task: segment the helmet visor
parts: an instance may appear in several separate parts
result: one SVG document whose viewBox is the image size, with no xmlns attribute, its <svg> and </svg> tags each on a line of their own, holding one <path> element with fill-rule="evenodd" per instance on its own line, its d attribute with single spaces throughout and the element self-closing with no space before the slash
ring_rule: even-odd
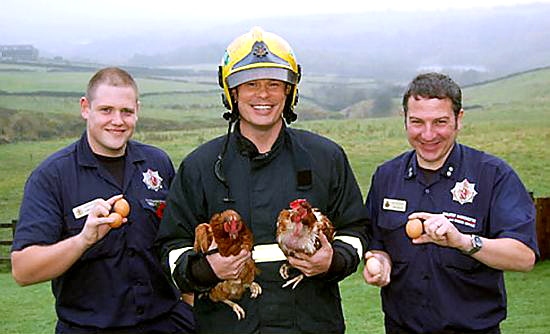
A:
<svg viewBox="0 0 550 334">
<path fill-rule="evenodd" d="M 233 73 L 227 77 L 227 84 L 230 89 L 247 82 L 255 80 L 263 79 L 267 79 L 278 80 L 291 84 L 297 84 L 297 75 L 293 72 L 289 70 L 284 68 L 272 67 L 258 67 L 260 68 L 245 69 L 247 70 L 240 71 Z"/>
</svg>

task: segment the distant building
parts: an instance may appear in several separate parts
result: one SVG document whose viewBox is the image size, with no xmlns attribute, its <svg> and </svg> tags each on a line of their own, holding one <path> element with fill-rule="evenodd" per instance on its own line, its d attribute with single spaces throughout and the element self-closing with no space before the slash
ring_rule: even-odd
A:
<svg viewBox="0 0 550 334">
<path fill-rule="evenodd" d="M 0 45 L 0 60 L 37 60 L 38 58 L 39 52 L 36 48 L 31 45 Z"/>
</svg>

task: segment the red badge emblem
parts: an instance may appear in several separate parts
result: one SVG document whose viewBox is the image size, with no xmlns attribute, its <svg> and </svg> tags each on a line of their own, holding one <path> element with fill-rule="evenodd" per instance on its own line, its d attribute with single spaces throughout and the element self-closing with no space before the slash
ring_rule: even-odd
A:
<svg viewBox="0 0 550 334">
<path fill-rule="evenodd" d="M 149 168 L 146 172 L 142 173 L 143 177 L 143 180 L 142 180 L 149 190 L 150 189 L 156 191 L 163 188 L 162 184 L 163 178 L 159 175 L 158 171 L 154 171 L 150 169 Z"/>
<path fill-rule="evenodd" d="M 461 204 L 469 203 L 473 203 L 473 198 L 479 193 L 475 189 L 475 184 L 469 182 L 466 178 L 461 182 L 457 182 L 451 192 L 453 196 L 453 200 L 458 202 Z"/>
</svg>

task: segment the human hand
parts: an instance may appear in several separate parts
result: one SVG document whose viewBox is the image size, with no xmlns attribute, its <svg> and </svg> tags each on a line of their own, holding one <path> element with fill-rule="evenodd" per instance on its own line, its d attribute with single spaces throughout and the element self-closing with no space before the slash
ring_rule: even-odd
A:
<svg viewBox="0 0 550 334">
<path fill-rule="evenodd" d="M 320 233 L 319 237 L 321 248 L 311 256 L 301 253 L 297 253 L 287 258 L 291 266 L 301 271 L 305 276 L 310 277 L 327 272 L 331 265 L 333 254 L 333 249 L 324 233 Z"/>
<path fill-rule="evenodd" d="M 389 254 L 383 251 L 375 250 L 371 251 L 367 251 L 364 257 L 366 261 L 377 261 L 380 265 L 380 269 L 378 273 L 372 273 L 369 269 L 366 264 L 363 270 L 363 277 L 366 283 L 376 286 L 380 287 L 384 287 L 390 283 L 391 268 L 392 264 Z"/>
<path fill-rule="evenodd" d="M 229 256 L 225 257 L 217 252 L 207 255 L 206 258 L 217 277 L 222 280 L 237 279 L 243 270 L 245 266 L 246 261 L 251 257 L 251 252 L 244 249 L 242 249 L 239 254 L 233 256 Z"/>
<path fill-rule="evenodd" d="M 462 233 L 442 214 L 435 214 L 423 212 L 418 212 L 411 214 L 408 218 L 409 220 L 417 218 L 423 220 L 424 232 L 420 237 L 412 240 L 413 244 L 434 243 L 446 247 L 457 248 L 461 250 L 467 249 L 470 244 L 468 235 Z"/>
<path fill-rule="evenodd" d="M 88 215 L 86 221 L 82 230 L 78 236 L 84 243 L 88 247 L 94 244 L 103 238 L 111 228 L 109 224 L 114 222 L 116 218 L 109 218 L 108 216 L 114 202 L 123 197 L 121 194 L 112 197 L 107 200 L 101 199 L 97 199 L 95 204 Z M 127 222 L 126 217 L 122 221 Z"/>
</svg>

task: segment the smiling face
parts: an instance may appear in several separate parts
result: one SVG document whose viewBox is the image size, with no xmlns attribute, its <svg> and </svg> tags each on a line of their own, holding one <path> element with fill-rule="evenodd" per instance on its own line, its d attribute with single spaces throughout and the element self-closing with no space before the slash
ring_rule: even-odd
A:
<svg viewBox="0 0 550 334">
<path fill-rule="evenodd" d="M 134 132 L 138 117 L 139 104 L 137 100 L 137 93 L 133 87 L 129 86 L 114 86 L 106 84 L 99 84 L 95 89 L 92 97 L 83 97 L 80 102 L 81 106 L 81 114 L 83 118 L 87 120 L 87 138 L 93 152 L 100 155 L 110 157 L 116 157 L 124 155 L 127 142 Z"/>
<path fill-rule="evenodd" d="M 278 134 L 282 126 L 282 116 L 288 91 L 287 85 L 283 82 L 278 80 L 264 79 L 260 79 L 247 82 L 240 85 L 233 91 L 234 98 L 237 102 L 241 123 L 241 132 L 246 136 L 256 132 L 275 132 Z"/>
<path fill-rule="evenodd" d="M 463 110 L 461 110 L 456 117 L 453 111 L 453 105 L 451 99 L 447 98 L 440 99 L 436 98 L 431 98 L 415 97 L 411 96 L 408 100 L 408 109 L 406 113 L 406 117 L 405 124 L 409 143 L 415 149 L 418 162 L 420 167 L 431 170 L 436 170 L 442 166 L 450 153 L 462 124 Z"/>
</svg>

